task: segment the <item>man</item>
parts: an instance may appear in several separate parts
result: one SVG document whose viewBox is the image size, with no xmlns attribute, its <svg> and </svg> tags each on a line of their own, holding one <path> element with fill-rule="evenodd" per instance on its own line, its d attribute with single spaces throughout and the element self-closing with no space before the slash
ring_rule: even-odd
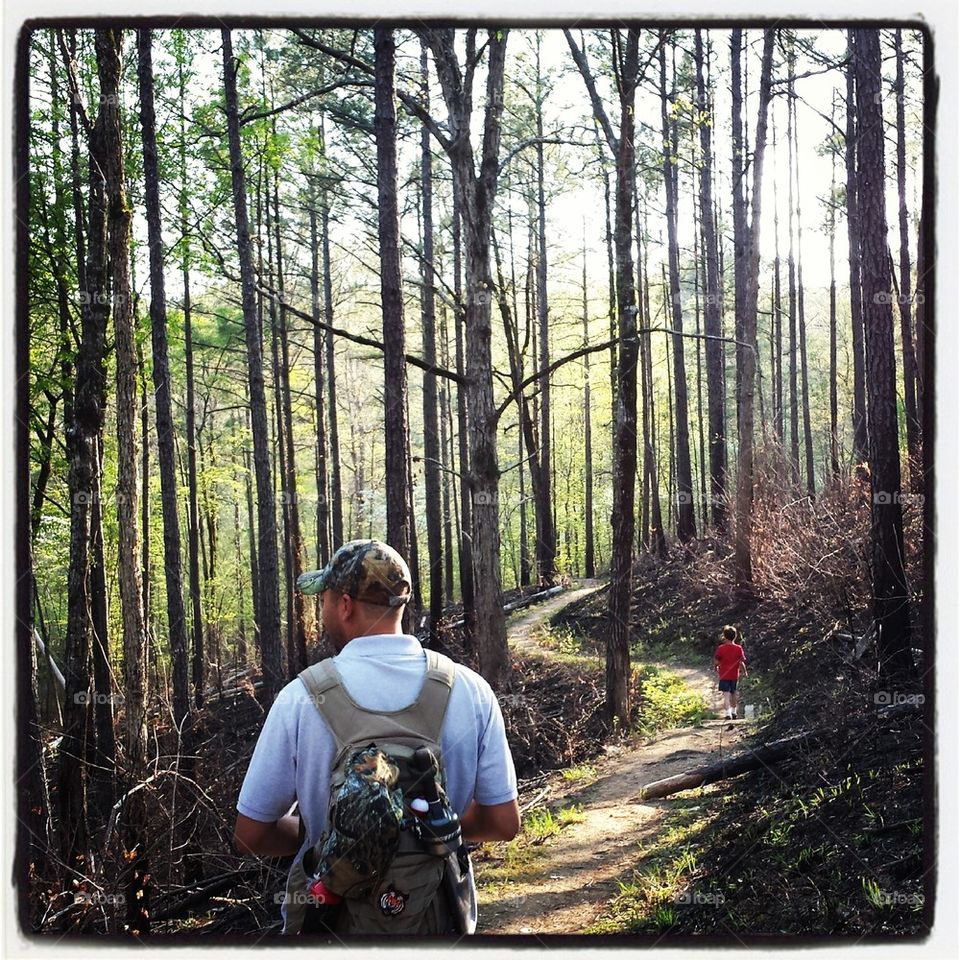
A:
<svg viewBox="0 0 960 960">
<path fill-rule="evenodd" d="M 728 625 L 722 629 L 722 642 L 715 650 L 715 666 L 719 680 L 719 689 L 723 694 L 725 714 L 724 719 L 737 719 L 737 687 L 740 676 L 747 676 L 746 661 L 743 647 L 738 642 L 738 632 L 735 627 Z"/>
<path fill-rule="evenodd" d="M 341 545 L 324 570 L 305 574 L 297 582 L 303 593 L 322 595 L 323 626 L 338 654 L 332 660 L 349 697 L 361 708 L 381 712 L 401 710 L 417 699 L 426 674 L 426 655 L 418 639 L 401 631 L 402 612 L 412 593 L 412 578 L 404 559 L 387 544 L 373 540 L 356 540 Z M 269 857 L 295 856 L 290 872 L 301 871 L 303 854 L 317 843 L 327 827 L 330 776 L 336 753 L 334 738 L 299 677 L 281 690 L 265 721 L 240 792 L 234 841 L 238 851 Z M 516 776 L 499 705 L 486 680 L 458 663 L 441 730 L 440 742 L 448 798 L 461 819 L 463 840 L 473 842 L 507 840 L 514 838 L 520 825 Z M 299 933 L 303 910 L 289 911 L 286 897 L 283 903 L 284 933 Z M 476 892 L 470 874 L 471 905 L 467 931 L 473 933 L 476 923 Z M 296 799 L 300 813 L 290 812 Z"/>
</svg>

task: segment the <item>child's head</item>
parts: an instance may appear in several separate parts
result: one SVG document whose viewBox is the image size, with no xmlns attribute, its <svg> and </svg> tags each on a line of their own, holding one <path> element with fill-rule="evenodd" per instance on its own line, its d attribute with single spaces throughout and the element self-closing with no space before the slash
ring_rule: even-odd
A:
<svg viewBox="0 0 960 960">
<path fill-rule="evenodd" d="M 722 637 L 726 642 L 735 643 L 738 638 L 738 632 L 735 626 L 727 625 L 722 628 Z"/>
</svg>

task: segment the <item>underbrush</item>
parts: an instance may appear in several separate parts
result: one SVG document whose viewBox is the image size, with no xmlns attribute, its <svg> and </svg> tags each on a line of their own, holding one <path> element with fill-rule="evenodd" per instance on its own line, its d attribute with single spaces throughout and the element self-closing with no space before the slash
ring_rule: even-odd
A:
<svg viewBox="0 0 960 960">
<path fill-rule="evenodd" d="M 702 695 L 690 689 L 678 675 L 652 665 L 643 665 L 638 670 L 641 698 L 638 728 L 648 734 L 664 729 L 681 726 L 693 726 L 699 724 L 707 712 L 707 706 Z"/>
<path fill-rule="evenodd" d="M 767 743 L 810 729 L 819 736 L 787 760 L 760 771 L 663 801 L 673 811 L 686 810 L 689 802 L 710 810 L 690 822 L 674 821 L 672 843 L 640 851 L 634 869 L 591 932 L 690 935 L 815 934 L 857 937 L 921 935 L 931 922 L 929 853 L 925 858 L 924 753 L 924 691 L 918 679 L 879 683 L 875 642 L 866 635 L 871 623 L 871 600 L 866 561 L 869 539 L 869 484 L 850 478 L 811 499 L 776 488 L 771 472 L 761 469 L 757 487 L 753 588 L 743 591 L 734 585 L 731 553 L 723 541 L 693 543 L 665 559 L 642 557 L 637 565 L 633 603 L 634 658 L 699 663 L 709 670 L 721 628 L 729 622 L 740 629 L 751 673 L 741 692 L 765 710 L 755 739 Z M 906 503 L 904 517 L 907 568 L 915 618 L 921 594 L 922 537 L 918 505 Z M 602 638 L 607 628 L 605 602 L 593 597 L 560 622 Z M 920 675 L 924 666 L 926 640 L 915 631 L 914 647 Z M 886 710 L 886 706 L 905 703 L 906 710 Z"/>
<path fill-rule="evenodd" d="M 857 937 L 876 935 L 919 936 L 928 926 L 922 850 L 924 832 L 920 786 L 923 771 L 918 721 L 910 719 L 891 723 L 880 738 L 874 726 L 859 729 L 859 749 L 837 743 L 751 778 L 753 782 L 725 785 L 721 793 L 710 787 L 695 795 L 673 800 L 668 832 L 650 849 L 642 850 L 632 875 L 589 933 L 735 934 L 817 934 Z"/>
</svg>

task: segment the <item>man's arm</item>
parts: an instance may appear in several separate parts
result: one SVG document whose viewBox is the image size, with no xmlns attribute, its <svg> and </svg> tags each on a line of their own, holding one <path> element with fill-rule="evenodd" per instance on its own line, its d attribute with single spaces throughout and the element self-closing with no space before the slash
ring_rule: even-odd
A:
<svg viewBox="0 0 960 960">
<path fill-rule="evenodd" d="M 493 805 L 482 805 L 473 800 L 461 820 L 462 839 L 469 842 L 498 841 L 511 840 L 518 833 L 520 826 L 520 815 L 518 801 L 515 799 L 504 803 Z"/>
<path fill-rule="evenodd" d="M 300 816 L 295 814 L 288 814 L 273 822 L 258 821 L 238 813 L 234 834 L 234 846 L 239 853 L 256 855 L 266 857 L 281 857 L 295 855 L 299 850 L 301 842 L 300 833 Z"/>
</svg>

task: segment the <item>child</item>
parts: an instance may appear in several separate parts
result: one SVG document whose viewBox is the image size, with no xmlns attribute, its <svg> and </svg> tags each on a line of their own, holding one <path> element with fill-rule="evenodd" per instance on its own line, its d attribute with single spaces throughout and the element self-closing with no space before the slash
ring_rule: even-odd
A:
<svg viewBox="0 0 960 960">
<path fill-rule="evenodd" d="M 715 665 L 719 679 L 719 689 L 723 694 L 725 714 L 724 719 L 737 719 L 737 684 L 740 676 L 747 676 L 746 661 L 743 648 L 738 642 L 738 632 L 735 627 L 728 625 L 722 629 L 722 641 L 715 651 Z"/>
</svg>

